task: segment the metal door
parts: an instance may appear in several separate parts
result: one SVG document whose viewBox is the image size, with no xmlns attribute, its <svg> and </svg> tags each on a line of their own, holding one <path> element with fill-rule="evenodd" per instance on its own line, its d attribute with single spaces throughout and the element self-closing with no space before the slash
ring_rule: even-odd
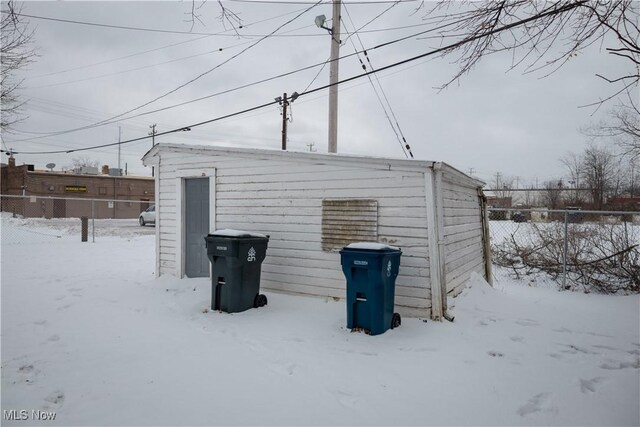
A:
<svg viewBox="0 0 640 427">
<path fill-rule="evenodd" d="M 188 277 L 209 277 L 209 261 L 207 255 L 204 238 L 209 232 L 209 215 L 210 211 L 209 200 L 209 178 L 196 178 L 192 179 L 185 179 L 185 248 L 185 275 Z"/>
</svg>

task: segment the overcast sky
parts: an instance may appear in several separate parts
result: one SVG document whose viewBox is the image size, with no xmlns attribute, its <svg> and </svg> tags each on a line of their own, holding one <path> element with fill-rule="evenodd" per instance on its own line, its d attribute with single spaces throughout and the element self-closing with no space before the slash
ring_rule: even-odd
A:
<svg viewBox="0 0 640 427">
<path fill-rule="evenodd" d="M 313 82 L 320 67 L 175 108 L 77 132 L 51 136 L 45 134 L 94 124 L 134 109 L 181 86 L 237 54 L 310 7 L 311 3 L 271 3 L 223 2 L 242 19 L 241 39 L 219 21 L 220 6 L 212 1 L 196 4 L 200 22 L 190 23 L 191 2 L 22 2 L 24 14 L 57 19 L 201 34 L 181 34 L 120 29 L 27 18 L 34 31 L 33 45 L 40 56 L 22 74 L 26 119 L 16 126 L 16 134 L 2 134 L 6 147 L 19 151 L 44 151 L 72 149 L 116 142 L 120 125 L 122 141 L 146 135 L 154 122 L 159 132 L 187 126 L 272 101 L 275 97 L 325 85 L 329 79 L 328 65 Z M 558 159 L 570 151 L 581 152 L 587 141 L 578 129 L 604 118 L 608 108 L 578 108 L 612 94 L 612 86 L 594 76 L 598 73 L 623 74 L 630 66 L 604 53 L 604 46 L 594 45 L 546 79 L 540 74 L 524 74 L 522 68 L 507 72 L 512 60 L 509 54 L 489 56 L 459 82 L 440 92 L 436 89 L 456 72 L 454 57 L 423 59 L 382 72 L 377 75 L 399 124 L 417 159 L 443 161 L 492 183 L 497 172 L 519 178 L 519 184 L 558 178 L 565 174 Z M 174 105 L 326 61 L 330 52 L 330 35 L 313 24 L 317 15 L 331 16 L 331 5 L 323 4 L 312 8 L 276 32 L 286 37 L 269 37 L 210 73 L 155 102 L 128 114 L 124 117 Z M 404 154 L 367 77 L 340 85 L 338 153 L 404 158 Z M 282 120 L 276 105 L 195 128 L 188 132 L 157 137 L 156 141 L 280 149 Z M 289 150 L 327 150 L 328 89 L 298 98 L 292 105 L 292 121 L 288 127 Z M 367 48 L 426 30 L 423 12 L 414 13 L 417 3 L 398 3 L 360 32 L 361 41 Z M 437 48 L 437 41 L 414 38 L 368 52 L 374 67 L 379 68 Z M 58 169 L 71 165 L 73 158 L 82 156 L 117 168 L 117 147 L 68 154 L 16 155 L 18 164 L 33 163 L 38 169 L 53 161 Z M 342 14 L 348 32 L 360 27 L 389 7 L 389 3 L 347 5 Z M 129 174 L 151 175 L 139 160 L 152 144 L 149 140 L 122 145 L 122 168 L 127 164 Z M 340 61 L 341 80 L 363 72 L 357 58 L 353 56 Z M 341 55 L 354 53 L 354 47 L 343 30 Z M 201 33 L 223 33 L 206 37 Z"/>
</svg>

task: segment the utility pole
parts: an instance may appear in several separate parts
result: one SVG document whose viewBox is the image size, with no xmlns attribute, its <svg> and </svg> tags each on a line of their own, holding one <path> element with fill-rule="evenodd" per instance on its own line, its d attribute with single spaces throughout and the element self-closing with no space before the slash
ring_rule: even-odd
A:
<svg viewBox="0 0 640 427">
<path fill-rule="evenodd" d="M 330 33 L 332 38 L 331 45 L 330 79 L 329 98 L 328 153 L 337 153 L 338 106 L 338 88 L 337 84 L 339 80 L 339 60 L 341 12 L 341 0 L 334 0 L 333 5 L 332 27 Z"/>
<path fill-rule="evenodd" d="M 120 175 L 121 173 L 121 128 L 119 125 L 118 147 L 118 168 Z"/>
<path fill-rule="evenodd" d="M 155 145 L 155 141 L 156 129 L 157 124 L 153 124 L 148 127 L 152 130 L 151 131 L 148 135 L 152 136 L 152 149 Z M 156 176 L 155 175 L 154 171 L 155 169 L 153 165 L 152 168 L 152 177 Z"/>
<path fill-rule="evenodd" d="M 148 127 L 153 130 L 148 134 L 151 136 L 152 136 L 152 147 L 155 146 L 155 136 L 157 132 L 156 133 L 156 128 L 157 124 L 153 124 Z"/>
<path fill-rule="evenodd" d="M 475 169 L 471 167 L 471 168 L 468 169 L 468 173 L 471 177 L 474 174 L 475 170 Z"/>
<path fill-rule="evenodd" d="M 286 93 L 284 93 L 283 96 L 282 101 L 281 103 L 283 108 L 282 115 L 282 149 L 283 151 L 287 149 L 287 121 L 288 123 L 287 110 L 288 102 Z"/>
<path fill-rule="evenodd" d="M 305 145 L 309 148 L 309 152 L 314 152 L 318 151 L 314 149 L 315 143 L 311 142 L 313 143 L 307 144 Z"/>
</svg>

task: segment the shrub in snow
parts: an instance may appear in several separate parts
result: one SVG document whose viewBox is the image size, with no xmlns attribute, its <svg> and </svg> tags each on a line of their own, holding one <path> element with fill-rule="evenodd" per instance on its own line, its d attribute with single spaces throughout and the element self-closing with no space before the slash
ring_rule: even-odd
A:
<svg viewBox="0 0 640 427">
<path fill-rule="evenodd" d="M 569 224 L 566 235 L 567 242 L 566 271 L 566 289 L 578 290 L 607 294 L 640 292 L 640 228 L 626 223 L 618 224 Z M 545 274 L 562 286 L 563 282 L 565 235 L 564 223 L 556 222 L 547 224 L 528 223 L 519 225 L 512 231 L 503 237 L 503 240 L 492 244 L 492 255 L 494 264 L 507 268 L 515 278 L 540 274 Z"/>
</svg>

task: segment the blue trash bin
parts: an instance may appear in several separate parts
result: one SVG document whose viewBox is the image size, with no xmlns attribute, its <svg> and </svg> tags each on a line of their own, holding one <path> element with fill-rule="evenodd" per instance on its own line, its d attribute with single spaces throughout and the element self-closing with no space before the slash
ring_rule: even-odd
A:
<svg viewBox="0 0 640 427">
<path fill-rule="evenodd" d="M 381 334 L 390 328 L 398 327 L 401 323 L 400 315 L 394 312 L 395 281 L 398 275 L 400 262 L 401 252 L 400 248 L 377 243 L 364 242 L 350 244 L 340 251 L 342 269 L 347 281 L 347 328 L 352 329 L 363 329 L 371 335 Z"/>
</svg>

